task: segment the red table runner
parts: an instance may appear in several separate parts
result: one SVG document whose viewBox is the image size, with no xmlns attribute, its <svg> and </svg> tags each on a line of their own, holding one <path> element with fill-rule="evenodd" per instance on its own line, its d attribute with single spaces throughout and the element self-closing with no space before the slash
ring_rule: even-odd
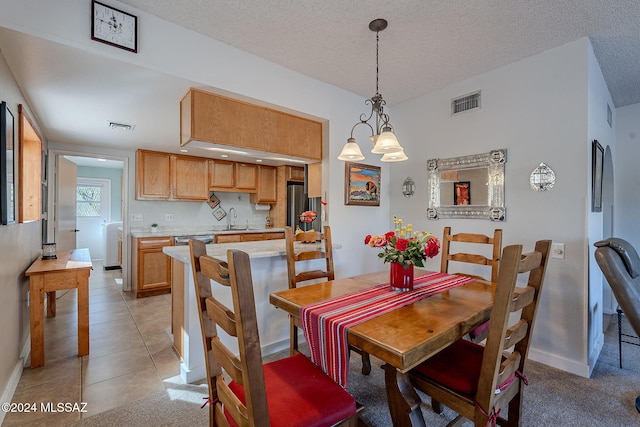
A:
<svg viewBox="0 0 640 427">
<path fill-rule="evenodd" d="M 310 348 L 311 360 L 343 387 L 347 386 L 349 362 L 349 347 L 347 341 L 347 328 L 407 305 L 440 292 L 471 282 L 473 278 L 436 272 L 429 272 L 414 279 L 414 290 L 406 292 L 399 292 L 391 289 L 389 283 L 379 285 L 360 291 L 306 306 L 301 308 L 301 320 L 306 339 Z"/>
</svg>

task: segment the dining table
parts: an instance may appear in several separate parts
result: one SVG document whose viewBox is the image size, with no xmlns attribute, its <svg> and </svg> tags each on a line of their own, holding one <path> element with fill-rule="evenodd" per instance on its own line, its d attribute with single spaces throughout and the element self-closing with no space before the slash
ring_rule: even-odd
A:
<svg viewBox="0 0 640 427">
<path fill-rule="evenodd" d="M 347 328 L 347 339 L 348 343 L 382 360 L 385 373 L 385 386 L 390 413 L 394 426 L 426 426 L 420 407 L 422 401 L 411 385 L 407 372 L 462 337 L 484 321 L 488 320 L 492 307 L 495 288 L 490 282 L 475 279 L 467 283 L 432 295 Z M 365 290 L 389 282 L 389 270 L 382 272 L 368 273 L 271 293 L 270 303 L 292 316 L 296 325 L 301 326 L 301 314 L 303 307 Z M 419 269 L 415 269 L 415 277 L 429 272 Z"/>
</svg>

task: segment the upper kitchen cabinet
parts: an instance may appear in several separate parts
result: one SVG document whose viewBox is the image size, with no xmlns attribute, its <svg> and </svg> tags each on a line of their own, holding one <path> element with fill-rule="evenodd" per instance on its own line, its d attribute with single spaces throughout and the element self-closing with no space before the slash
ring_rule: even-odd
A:
<svg viewBox="0 0 640 427">
<path fill-rule="evenodd" d="M 141 200 L 168 200 L 171 196 L 171 166 L 170 155 L 166 153 L 155 152 L 143 150 L 136 151 L 136 199 Z"/>
<path fill-rule="evenodd" d="M 276 182 L 277 170 L 275 167 L 260 165 L 258 165 L 258 172 L 257 189 L 256 193 L 252 193 L 250 196 L 250 203 L 277 203 L 277 197 Z"/>
<path fill-rule="evenodd" d="M 209 185 L 212 189 L 220 191 L 232 191 L 235 187 L 235 162 L 223 160 L 209 160 Z"/>
<path fill-rule="evenodd" d="M 207 201 L 209 196 L 208 175 L 208 166 L 207 159 L 189 156 L 184 156 L 144 150 L 137 150 L 136 155 L 136 200 L 168 200 Z"/>
<path fill-rule="evenodd" d="M 240 101 L 192 88 L 183 98 L 180 103 L 181 119 L 181 145 L 196 141 L 255 150 L 316 160 L 322 160 L 322 123 L 268 108 Z"/>
<path fill-rule="evenodd" d="M 204 158 L 191 157 L 187 156 L 172 155 L 174 162 L 174 191 L 173 198 L 177 200 L 207 201 L 209 197 L 208 178 L 208 160 Z"/>
</svg>

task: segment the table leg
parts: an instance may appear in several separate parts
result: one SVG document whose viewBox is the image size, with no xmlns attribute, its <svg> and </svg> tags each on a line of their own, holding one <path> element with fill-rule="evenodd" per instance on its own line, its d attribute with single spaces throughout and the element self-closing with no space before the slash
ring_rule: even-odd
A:
<svg viewBox="0 0 640 427">
<path fill-rule="evenodd" d="M 47 312 L 46 317 L 51 318 L 56 316 L 56 291 L 52 291 L 50 292 L 46 292 L 47 296 Z"/>
<path fill-rule="evenodd" d="M 44 365 L 44 276 L 38 274 L 30 277 L 30 316 L 31 364 L 31 368 L 36 368 Z"/>
<path fill-rule="evenodd" d="M 393 424 L 394 427 L 415 426 L 425 426 L 425 422 L 421 410 L 421 400 L 413 388 L 407 375 L 396 370 L 396 368 L 388 364 L 382 366 L 385 371 L 385 385 L 387 394 L 387 398 Z"/>
<path fill-rule="evenodd" d="M 78 313 L 78 356 L 84 356 L 89 354 L 89 303 L 88 292 L 89 270 L 78 271 L 77 295 Z"/>
</svg>

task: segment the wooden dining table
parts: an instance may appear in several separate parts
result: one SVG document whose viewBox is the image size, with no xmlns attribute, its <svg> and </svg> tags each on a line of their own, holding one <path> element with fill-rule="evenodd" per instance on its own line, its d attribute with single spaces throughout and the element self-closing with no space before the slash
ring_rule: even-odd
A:
<svg viewBox="0 0 640 427">
<path fill-rule="evenodd" d="M 385 385 L 390 412 L 394 426 L 426 426 L 420 407 L 421 400 L 411 385 L 406 373 L 411 369 L 459 339 L 489 317 L 493 302 L 494 288 L 489 282 L 476 280 L 464 285 L 436 294 L 351 327 L 347 331 L 348 343 L 384 361 Z M 272 293 L 270 297 L 271 304 L 290 314 L 300 327 L 301 307 L 389 282 L 389 271 L 354 276 Z M 416 268 L 416 277 L 424 272 Z"/>
</svg>

